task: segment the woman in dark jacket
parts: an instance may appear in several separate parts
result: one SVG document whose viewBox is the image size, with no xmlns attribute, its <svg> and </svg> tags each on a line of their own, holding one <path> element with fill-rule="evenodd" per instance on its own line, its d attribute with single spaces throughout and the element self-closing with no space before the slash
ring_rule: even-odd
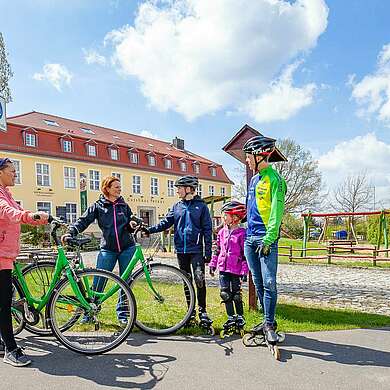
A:
<svg viewBox="0 0 390 390">
<path fill-rule="evenodd" d="M 135 243 L 129 229 L 129 228 L 143 221 L 133 214 L 130 208 L 121 195 L 121 184 L 119 179 L 113 176 L 109 176 L 104 179 L 101 186 L 102 193 L 97 201 L 93 203 L 77 221 L 69 227 L 67 234 L 62 237 L 64 243 L 68 237 L 73 237 L 82 232 L 93 222 L 96 220 L 102 232 L 100 247 L 100 251 L 97 258 L 97 268 L 112 271 L 117 261 L 119 264 L 119 272 L 121 276 L 132 258 L 135 251 Z M 122 309 L 119 301 L 117 309 L 118 320 L 124 324 L 127 322 L 126 313 Z M 89 319 L 85 316 L 82 321 L 87 322 Z M 100 288 L 94 286 L 97 290 Z"/>
</svg>

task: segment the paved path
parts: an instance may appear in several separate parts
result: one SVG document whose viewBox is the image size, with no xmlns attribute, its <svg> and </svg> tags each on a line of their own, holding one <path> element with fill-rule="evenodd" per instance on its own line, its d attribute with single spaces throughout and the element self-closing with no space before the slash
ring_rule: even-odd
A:
<svg viewBox="0 0 390 390">
<path fill-rule="evenodd" d="M 0 390 L 60 390 L 75 389 L 79 390 L 112 389 L 192 389 L 235 390 L 239 389 L 286 390 L 327 390 L 331 389 L 356 390 L 388 390 L 390 386 L 390 328 L 381 330 L 358 330 L 314 333 L 289 334 L 282 348 L 282 362 L 276 362 L 265 347 L 245 348 L 239 339 L 227 341 L 216 338 L 185 336 L 172 336 L 164 338 L 149 337 L 139 333 L 134 335 L 117 349 L 105 355 L 90 357 L 79 355 L 59 346 L 53 339 L 32 336 L 25 332 L 21 333 L 26 350 L 35 360 L 30 368 L 14 368 L 0 362 Z"/>
<path fill-rule="evenodd" d="M 290 264 L 279 264 L 278 277 L 278 286 L 279 296 L 286 301 L 300 301 L 312 304 L 318 304 L 380 314 L 390 315 L 390 269 L 354 268 L 346 268 L 334 266 L 321 266 Z M 94 266 L 97 252 L 84 253 L 84 262 Z M 163 258 L 161 262 L 176 264 L 176 260 L 172 258 Z M 217 285 L 217 278 L 207 280 L 209 284 Z"/>
</svg>

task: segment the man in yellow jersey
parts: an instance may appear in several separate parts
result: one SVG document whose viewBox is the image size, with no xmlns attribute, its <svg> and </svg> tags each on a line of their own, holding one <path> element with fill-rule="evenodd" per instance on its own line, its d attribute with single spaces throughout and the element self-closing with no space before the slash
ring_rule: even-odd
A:
<svg viewBox="0 0 390 390">
<path fill-rule="evenodd" d="M 246 162 L 255 173 L 250 182 L 246 201 L 247 209 L 247 237 L 245 243 L 245 254 L 264 315 L 264 320 L 251 331 L 258 333 L 263 333 L 269 342 L 274 345 L 277 341 L 275 315 L 277 296 L 276 278 L 278 259 L 278 241 L 281 222 L 284 210 L 285 195 L 287 189 L 285 180 L 279 174 L 268 162 L 270 156 L 275 150 L 275 139 L 260 135 L 251 138 L 243 145 L 243 150 L 246 154 Z"/>
</svg>

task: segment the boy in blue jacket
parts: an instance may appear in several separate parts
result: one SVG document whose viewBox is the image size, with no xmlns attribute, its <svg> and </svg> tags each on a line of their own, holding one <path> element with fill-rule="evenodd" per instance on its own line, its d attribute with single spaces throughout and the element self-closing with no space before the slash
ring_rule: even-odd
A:
<svg viewBox="0 0 390 390">
<path fill-rule="evenodd" d="M 157 233 L 168 229 L 174 224 L 174 243 L 180 269 L 186 271 L 192 280 L 191 266 L 196 285 L 199 317 L 201 324 L 211 323 L 206 311 L 206 286 L 204 282 L 205 274 L 205 264 L 211 260 L 212 250 L 212 223 L 208 207 L 205 203 L 196 193 L 196 189 L 198 186 L 198 177 L 188 175 L 180 178 L 174 183 L 177 188 L 177 194 L 181 200 L 175 204 L 165 217 L 156 225 L 148 228 L 148 233 Z"/>
</svg>

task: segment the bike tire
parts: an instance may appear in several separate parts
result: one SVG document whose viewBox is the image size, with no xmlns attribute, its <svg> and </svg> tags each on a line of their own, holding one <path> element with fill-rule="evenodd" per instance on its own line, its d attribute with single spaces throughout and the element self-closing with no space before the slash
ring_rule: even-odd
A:
<svg viewBox="0 0 390 390">
<path fill-rule="evenodd" d="M 23 318 L 23 314 L 18 311 L 12 309 L 12 307 L 11 306 L 12 325 L 13 329 L 13 333 L 15 336 L 21 332 L 25 327 L 26 323 Z M 13 277 L 12 284 L 12 304 L 16 301 L 20 299 L 24 298 L 23 290 L 22 289 L 19 282 L 14 278 Z"/>
<path fill-rule="evenodd" d="M 70 329 L 64 330 L 62 323 L 70 322 L 67 317 L 74 318 L 75 313 L 80 316 L 83 312 L 81 305 L 76 298 L 68 278 L 61 280 L 56 286 L 50 298 L 48 305 L 49 323 L 54 334 L 59 341 L 66 347 L 71 350 L 82 354 L 91 355 L 101 354 L 110 351 L 126 340 L 134 325 L 137 312 L 136 304 L 134 296 L 127 283 L 111 272 L 102 270 L 87 269 L 76 271 L 76 276 L 79 286 L 81 282 L 84 287 L 93 285 L 94 278 L 100 278 L 98 283 L 102 282 L 104 286 L 102 292 L 106 292 L 112 287 L 119 286 L 120 288 L 114 295 L 102 303 L 98 299 L 90 304 L 95 307 L 95 311 L 86 313 L 84 310 L 84 315 L 90 316 L 90 322 L 83 324 L 76 321 Z M 119 296 L 123 297 L 122 307 L 126 307 L 127 322 L 125 326 L 121 326 L 116 317 L 116 306 Z M 96 341 L 96 345 L 92 345 L 92 341 Z"/>
<path fill-rule="evenodd" d="M 137 302 L 137 313 L 136 326 L 143 331 L 152 335 L 166 335 L 174 333 L 185 325 L 190 318 L 194 310 L 195 304 L 195 291 L 190 279 L 183 271 L 173 266 L 157 263 L 151 263 L 148 267 L 153 287 L 161 296 L 163 301 L 157 299 L 155 294 L 146 281 L 146 276 L 142 268 L 135 272 L 129 283 Z"/>
</svg>

